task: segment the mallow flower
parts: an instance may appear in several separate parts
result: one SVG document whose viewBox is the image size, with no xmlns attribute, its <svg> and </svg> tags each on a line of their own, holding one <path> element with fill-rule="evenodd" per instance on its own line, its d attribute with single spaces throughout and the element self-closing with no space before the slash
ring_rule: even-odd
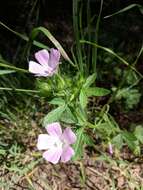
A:
<svg viewBox="0 0 143 190">
<path fill-rule="evenodd" d="M 76 136 L 70 128 L 65 128 L 62 134 L 60 123 L 56 122 L 54 123 L 48 124 L 46 127 L 48 134 L 40 134 L 38 137 L 38 141 L 37 146 L 38 150 L 45 150 L 45 152 L 43 154 L 43 158 L 50 162 L 54 164 L 58 163 L 60 161 L 65 163 L 65 162 L 69 161 L 74 154 L 74 151 L 72 147 L 71 148 L 71 144 L 74 144 L 76 140 Z"/>
<path fill-rule="evenodd" d="M 36 75 L 34 76 L 42 76 L 44 77 L 51 76 L 57 72 L 58 67 L 60 58 L 60 54 L 59 50 L 52 48 L 51 48 L 49 53 L 46 49 L 43 49 L 35 53 L 35 58 L 37 61 L 38 62 L 33 61 L 29 61 L 29 72 L 33 73 L 34 74 Z"/>
</svg>

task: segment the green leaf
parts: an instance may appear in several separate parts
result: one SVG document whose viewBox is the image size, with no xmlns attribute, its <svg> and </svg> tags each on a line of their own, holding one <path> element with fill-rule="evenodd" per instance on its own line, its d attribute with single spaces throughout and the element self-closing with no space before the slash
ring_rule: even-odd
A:
<svg viewBox="0 0 143 190">
<path fill-rule="evenodd" d="M 130 72 L 126 71 L 124 71 L 124 74 L 126 78 L 128 84 L 130 85 L 137 84 L 139 80 L 139 78 L 137 74 L 133 71 L 131 70 Z"/>
<path fill-rule="evenodd" d="M 77 128 L 76 134 L 77 138 L 76 142 L 73 147 L 75 151 L 75 156 L 74 154 L 73 160 L 77 160 L 82 158 L 80 157 L 83 157 L 83 154 L 85 146 L 86 145 L 93 146 L 94 144 L 94 143 L 91 137 L 84 132 L 84 128 L 82 127 L 78 129 Z"/>
<path fill-rule="evenodd" d="M 0 148 L 0 155 L 5 155 L 6 154 L 6 150 Z"/>
<path fill-rule="evenodd" d="M 83 87 L 86 88 L 87 88 L 91 86 L 91 84 L 93 84 L 96 78 L 96 74 L 95 73 L 91 75 L 86 79 L 85 85 L 84 83 Z"/>
<path fill-rule="evenodd" d="M 16 72 L 13 70 L 0 70 L 0 75 L 8 74 Z"/>
<path fill-rule="evenodd" d="M 83 110 L 84 109 L 85 109 L 88 102 L 87 96 L 85 90 L 83 89 L 81 89 L 79 97 L 80 104 Z"/>
<path fill-rule="evenodd" d="M 93 96 L 104 96 L 109 94 L 111 92 L 108 90 L 103 88 L 95 87 L 88 87 L 90 88 L 86 89 L 86 93 L 88 97 Z"/>
<path fill-rule="evenodd" d="M 87 116 L 84 111 L 85 110 L 81 109 L 81 107 L 77 107 L 76 112 L 76 116 L 78 121 L 78 125 L 83 126 L 86 124 L 87 120 Z"/>
<path fill-rule="evenodd" d="M 77 122 L 77 120 L 73 114 L 69 107 L 67 107 L 65 111 L 63 113 L 60 120 L 63 122 L 70 124 L 78 123 Z"/>
<path fill-rule="evenodd" d="M 138 125 L 135 129 L 134 134 L 136 137 L 140 142 L 141 143 L 143 144 L 143 126 L 142 125 Z"/>
<path fill-rule="evenodd" d="M 131 88 L 123 88 L 118 90 L 115 98 L 118 100 L 122 99 L 123 97 L 125 104 L 125 105 L 127 109 L 131 109 L 138 104 L 140 100 L 141 94 L 138 89 L 133 88 L 129 89 Z"/>
<path fill-rule="evenodd" d="M 90 146 L 94 146 L 94 142 L 92 138 L 92 137 L 87 134 L 84 133 L 84 141 L 86 145 Z"/>
<path fill-rule="evenodd" d="M 123 96 L 125 99 L 126 107 L 129 109 L 133 109 L 135 105 L 136 106 L 139 102 L 141 97 L 141 94 L 138 89 L 131 89 Z"/>
<path fill-rule="evenodd" d="M 50 104 L 57 105 L 61 106 L 65 104 L 65 101 L 61 98 L 55 98 L 53 99 L 49 102 Z"/>
<path fill-rule="evenodd" d="M 115 146 L 116 147 L 118 148 L 116 149 L 121 149 L 124 144 L 123 141 L 122 135 L 120 134 L 119 134 L 113 138 L 112 141 L 112 142 Z"/>
<path fill-rule="evenodd" d="M 54 122 L 59 121 L 63 113 L 66 109 L 66 105 L 62 105 L 64 106 L 60 106 L 57 108 L 48 113 L 44 118 L 43 123 L 44 126 L 47 124 Z"/>
<path fill-rule="evenodd" d="M 79 128 L 76 132 L 77 139 L 76 142 L 73 147 L 74 147 L 75 153 L 74 158 L 73 156 L 73 160 L 75 160 L 80 159 L 83 155 L 84 143 L 83 139 L 84 141 L 84 128 Z"/>
<path fill-rule="evenodd" d="M 124 140 L 132 151 L 134 152 L 136 148 L 137 143 L 137 139 L 135 135 L 129 132 L 123 132 L 122 135 Z"/>
</svg>

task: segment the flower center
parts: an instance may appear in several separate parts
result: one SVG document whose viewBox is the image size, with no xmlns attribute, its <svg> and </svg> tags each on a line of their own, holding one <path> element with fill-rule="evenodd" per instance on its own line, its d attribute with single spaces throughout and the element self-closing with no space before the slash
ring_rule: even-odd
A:
<svg viewBox="0 0 143 190">
<path fill-rule="evenodd" d="M 65 148 L 68 144 L 66 140 L 61 138 L 57 138 L 55 139 L 53 144 L 54 148 L 58 149 L 62 149 Z"/>
<path fill-rule="evenodd" d="M 63 143 L 59 138 L 55 138 L 57 139 L 55 140 L 53 146 L 56 148 L 62 148 L 63 147 Z"/>
</svg>

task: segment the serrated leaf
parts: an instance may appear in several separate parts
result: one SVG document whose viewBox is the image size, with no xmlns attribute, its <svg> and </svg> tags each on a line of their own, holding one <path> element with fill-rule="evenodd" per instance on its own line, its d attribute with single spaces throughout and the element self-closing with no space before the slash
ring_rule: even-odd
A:
<svg viewBox="0 0 143 190">
<path fill-rule="evenodd" d="M 87 96 L 85 90 L 83 89 L 81 89 L 79 97 L 80 104 L 83 110 L 85 108 L 88 102 Z"/>
<path fill-rule="evenodd" d="M 86 93 L 88 97 L 93 96 L 104 96 L 109 94 L 111 92 L 107 89 L 98 87 L 88 87 L 90 88 L 86 89 Z"/>
<path fill-rule="evenodd" d="M 96 74 L 95 73 L 91 75 L 86 79 L 85 85 L 84 83 L 83 87 L 86 88 L 87 88 L 91 86 L 91 84 L 93 84 L 96 78 Z"/>
<path fill-rule="evenodd" d="M 55 105 L 60 105 L 58 106 L 62 105 L 61 106 L 65 104 L 65 101 L 61 98 L 56 98 L 52 99 L 49 103 Z"/>
<path fill-rule="evenodd" d="M 66 105 L 62 105 L 64 106 L 59 106 L 59 107 L 55 109 L 50 112 L 44 117 L 43 123 L 44 127 L 46 124 L 54 122 L 59 121 L 63 113 L 66 109 Z"/>
</svg>

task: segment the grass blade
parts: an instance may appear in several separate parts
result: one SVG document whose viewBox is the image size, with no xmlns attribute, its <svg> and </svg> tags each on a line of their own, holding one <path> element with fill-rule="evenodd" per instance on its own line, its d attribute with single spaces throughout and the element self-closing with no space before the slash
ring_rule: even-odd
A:
<svg viewBox="0 0 143 190">
<path fill-rule="evenodd" d="M 31 44 L 40 32 L 42 32 L 47 38 L 48 36 L 48 38 L 55 46 L 60 52 L 61 54 L 65 59 L 66 60 L 73 66 L 75 66 L 74 64 L 69 57 L 63 48 L 60 44 L 55 38 L 49 31 L 49 30 L 43 27 L 37 27 L 39 28 L 34 28 L 31 34 L 31 36 L 29 42 L 30 47 L 31 45 Z"/>
<path fill-rule="evenodd" d="M 100 9 L 99 14 L 97 20 L 96 26 L 95 33 L 93 41 L 95 41 L 95 43 L 98 43 L 98 39 L 99 29 L 100 20 L 102 11 L 103 4 L 103 0 L 101 0 Z M 92 66 L 93 72 L 97 73 L 96 72 L 96 68 L 97 60 L 97 47 L 95 46 L 93 46 L 92 51 Z"/>
<path fill-rule="evenodd" d="M 142 6 L 138 4 L 132 4 L 128 6 L 112 14 L 105 16 L 104 19 L 109 18 L 116 15 L 120 14 L 129 10 L 135 7 L 138 7 L 142 14 L 143 12 L 143 6 Z"/>
<path fill-rule="evenodd" d="M 113 51 L 110 49 L 99 45 L 95 43 L 83 40 L 81 40 L 80 43 L 84 43 L 95 46 L 98 48 L 103 50 L 107 52 L 115 57 L 119 60 L 125 65 L 129 67 L 133 70 L 142 78 L 143 78 L 143 76 L 140 72 L 135 69 L 136 68 L 131 65 L 125 60 Z"/>
<path fill-rule="evenodd" d="M 79 22 L 79 16 L 78 12 L 79 8 L 79 0 L 73 0 L 73 25 L 75 38 L 76 44 L 77 57 L 79 66 L 81 73 L 83 73 L 83 65 L 82 54 L 82 50 L 80 42 L 80 37 Z"/>
<path fill-rule="evenodd" d="M 6 64 L 1 61 L 0 62 L 0 67 L 9 68 L 16 71 L 25 73 L 29 73 L 29 71 L 24 69 L 18 68 L 9 64 L 7 61 Z"/>
<path fill-rule="evenodd" d="M 2 26 L 6 29 L 14 34 L 19 37 L 23 40 L 27 42 L 29 41 L 29 38 L 25 35 L 15 31 L 10 28 L 6 25 L 0 21 L 0 25 Z M 45 45 L 44 44 L 34 40 L 33 42 L 33 46 L 34 45 L 40 48 L 45 49 L 49 49 L 49 47 Z"/>
</svg>

